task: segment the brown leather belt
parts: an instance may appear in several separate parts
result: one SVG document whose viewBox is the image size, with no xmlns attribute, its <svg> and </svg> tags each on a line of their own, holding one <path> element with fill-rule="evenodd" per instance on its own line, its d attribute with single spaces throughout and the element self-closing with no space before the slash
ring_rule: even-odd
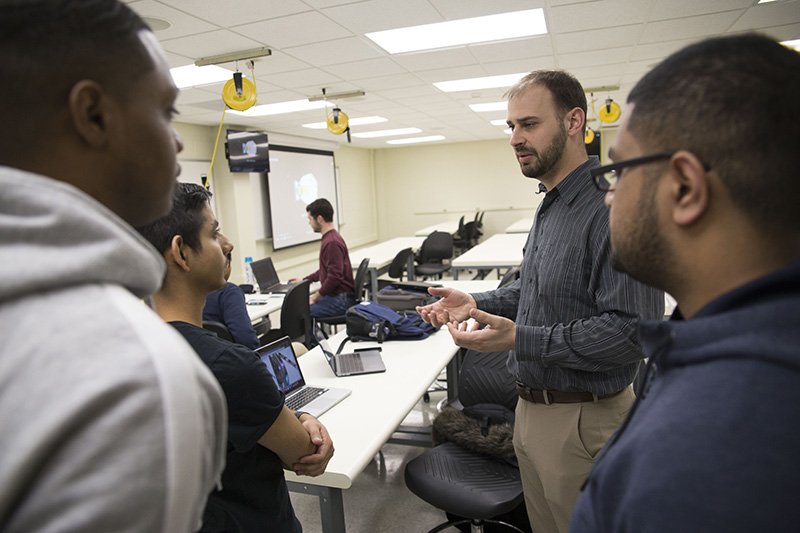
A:
<svg viewBox="0 0 800 533">
<path fill-rule="evenodd" d="M 598 395 L 588 392 L 567 392 L 551 390 L 542 390 L 532 389 L 518 382 L 517 383 L 517 391 L 520 398 L 533 403 L 549 405 L 555 403 L 570 403 L 593 402 L 619 394 L 619 392 L 606 395 Z"/>
</svg>

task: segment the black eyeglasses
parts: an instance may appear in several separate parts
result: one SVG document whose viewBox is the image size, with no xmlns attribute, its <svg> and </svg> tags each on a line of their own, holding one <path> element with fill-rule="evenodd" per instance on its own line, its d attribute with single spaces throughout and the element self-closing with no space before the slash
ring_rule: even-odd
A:
<svg viewBox="0 0 800 533">
<path fill-rule="evenodd" d="M 611 164 L 598 167 L 589 170 L 596 187 L 602 192 L 614 191 L 623 169 L 650 163 L 671 158 L 675 152 L 662 152 L 616 162 Z"/>
</svg>

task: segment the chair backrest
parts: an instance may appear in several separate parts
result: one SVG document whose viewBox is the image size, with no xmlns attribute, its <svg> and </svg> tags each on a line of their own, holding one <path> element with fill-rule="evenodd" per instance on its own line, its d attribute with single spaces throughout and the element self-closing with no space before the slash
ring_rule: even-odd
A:
<svg viewBox="0 0 800 533">
<path fill-rule="evenodd" d="M 413 255 L 413 248 L 409 247 L 399 251 L 395 256 L 389 266 L 388 271 L 388 275 L 390 278 L 402 280 L 403 273 L 406 271 L 409 257 Z"/>
<path fill-rule="evenodd" d="M 207 330 L 217 334 L 220 338 L 231 342 L 235 342 L 234 341 L 233 337 L 228 328 L 223 323 L 215 321 L 210 321 L 204 320 L 202 324 L 203 328 Z"/>
<path fill-rule="evenodd" d="M 479 352 L 472 350 L 467 350 L 463 360 L 459 376 L 458 399 L 465 407 L 481 403 L 492 403 L 502 405 L 513 411 L 516 406 L 518 395 L 516 387 L 516 378 L 507 368 L 508 351 L 496 352 Z"/>
<path fill-rule="evenodd" d="M 356 303 L 363 301 L 365 297 L 365 293 L 367 286 L 367 277 L 370 260 L 369 258 L 363 258 L 357 269 L 354 281 L 354 294 Z"/>
<path fill-rule="evenodd" d="M 458 228 L 455 234 L 457 238 L 463 239 L 464 237 L 465 216 L 463 215 L 462 214 L 459 221 Z"/>
<path fill-rule="evenodd" d="M 515 281 L 520 278 L 521 272 L 521 267 L 517 266 L 510 269 L 504 274 L 499 283 L 497 287 L 503 287 L 509 285 Z"/>
<path fill-rule="evenodd" d="M 280 329 L 287 336 L 289 336 L 292 340 L 303 339 L 304 343 L 308 333 L 311 329 L 312 323 L 310 315 L 309 296 L 309 289 L 310 281 L 305 280 L 292 287 L 286 295 L 282 304 L 280 320 Z"/>
<path fill-rule="evenodd" d="M 439 231 L 435 231 L 428 236 L 422 243 L 420 251 L 420 262 L 424 263 L 433 262 L 440 262 L 445 259 L 451 259 L 453 256 L 453 239 L 452 234 Z"/>
</svg>

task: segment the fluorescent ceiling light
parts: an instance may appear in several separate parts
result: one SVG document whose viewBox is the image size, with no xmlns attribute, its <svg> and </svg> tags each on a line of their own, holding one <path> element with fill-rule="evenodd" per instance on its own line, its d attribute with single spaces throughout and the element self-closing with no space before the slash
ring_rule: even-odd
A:
<svg viewBox="0 0 800 533">
<path fill-rule="evenodd" d="M 350 118 L 349 117 L 348 124 L 355 126 L 387 122 L 388 119 L 378 116 L 366 116 L 368 117 Z M 316 123 L 303 124 L 302 127 L 313 129 L 327 129 L 327 122 L 314 122 Z"/>
<path fill-rule="evenodd" d="M 408 144 L 428 142 L 432 142 L 446 139 L 441 135 L 434 135 L 432 136 L 414 137 L 412 138 L 398 139 L 387 141 L 388 144 Z"/>
<path fill-rule="evenodd" d="M 519 73 L 515 74 L 501 75 L 466 79 L 438 82 L 432 83 L 435 87 L 444 92 L 455 92 L 462 91 L 504 87 L 510 87 L 519 81 L 519 80 L 528 73 Z"/>
<path fill-rule="evenodd" d="M 495 119 L 497 120 L 492 120 L 490 121 L 491 125 L 496 126 L 507 126 L 507 124 L 506 119 Z"/>
<path fill-rule="evenodd" d="M 508 135 L 511 135 L 512 133 L 512 132 L 511 128 L 507 128 L 503 130 L 503 134 L 504 133 Z"/>
<path fill-rule="evenodd" d="M 533 9 L 450 21 L 368 33 L 364 34 L 390 54 L 433 49 L 538 35 L 548 33 L 542 8 Z"/>
<path fill-rule="evenodd" d="M 469 106 L 473 111 L 478 112 L 505 111 L 507 110 L 507 101 L 503 101 L 499 102 L 476 104 L 470 104 Z"/>
<path fill-rule="evenodd" d="M 775 1 L 777 0 L 759 0 L 758 4 L 770 3 Z"/>
<path fill-rule="evenodd" d="M 367 132 L 353 133 L 352 137 L 367 138 L 371 138 L 412 134 L 421 133 L 422 129 L 412 127 L 410 128 L 406 128 L 383 130 L 373 131 Z"/>
<path fill-rule="evenodd" d="M 792 40 L 782 41 L 780 44 L 797 51 L 800 52 L 800 39 L 796 39 Z"/>
<path fill-rule="evenodd" d="M 212 84 L 230 80 L 233 76 L 233 71 L 214 65 L 198 67 L 193 64 L 169 69 L 174 82 L 179 89 Z"/>
<path fill-rule="evenodd" d="M 319 109 L 326 107 L 334 107 L 333 103 L 322 101 L 310 102 L 306 99 L 269 104 L 258 105 L 244 111 L 228 110 L 228 112 L 242 116 L 250 117 L 283 114 L 310 110 Z"/>
</svg>

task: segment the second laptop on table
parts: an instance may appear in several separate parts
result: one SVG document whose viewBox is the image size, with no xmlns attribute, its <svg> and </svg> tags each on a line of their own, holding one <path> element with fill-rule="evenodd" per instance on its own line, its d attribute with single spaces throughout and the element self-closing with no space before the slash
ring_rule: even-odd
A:
<svg viewBox="0 0 800 533">
<path fill-rule="evenodd" d="M 286 293 L 295 285 L 290 283 L 281 283 L 271 258 L 270 257 L 251 262 L 250 266 L 258 284 L 261 293 Z"/>
<path fill-rule="evenodd" d="M 335 375 L 340 377 L 345 376 L 383 372 L 387 371 L 381 356 L 381 347 L 362 348 L 350 353 L 333 353 L 326 339 L 319 339 L 320 347 Z"/>
</svg>

